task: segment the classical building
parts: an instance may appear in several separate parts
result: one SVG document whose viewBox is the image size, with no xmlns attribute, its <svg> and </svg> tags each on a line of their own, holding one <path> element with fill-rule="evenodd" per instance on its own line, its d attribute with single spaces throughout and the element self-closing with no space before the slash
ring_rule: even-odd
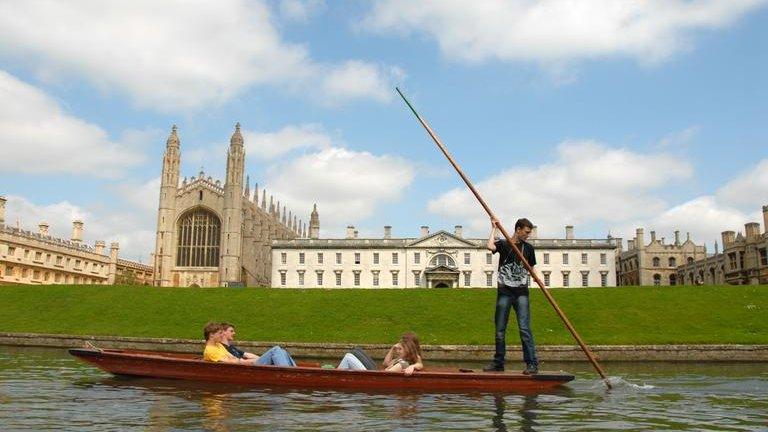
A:
<svg viewBox="0 0 768 432">
<path fill-rule="evenodd" d="M 78 220 L 74 221 L 70 240 L 50 236 L 48 223 L 42 221 L 38 226 L 38 232 L 33 232 L 10 226 L 5 224 L 5 213 L 6 199 L 0 195 L 0 284 L 114 284 L 118 279 L 118 275 L 130 268 L 145 273 L 143 281 L 151 278 L 151 267 L 146 265 L 118 258 L 119 244 L 115 242 L 110 245 L 109 255 L 105 254 L 105 241 L 96 241 L 93 247 L 82 243 L 84 223 Z M 143 279 L 137 279 L 135 283 L 141 283 Z"/>
<path fill-rule="evenodd" d="M 382 238 L 359 238 L 354 226 L 349 226 L 345 238 L 332 239 L 304 238 L 272 241 L 272 286 L 294 288 L 419 288 L 489 287 L 496 285 L 498 254 L 492 254 L 485 247 L 488 240 L 464 238 L 461 226 L 456 226 L 454 232 L 440 231 L 430 233 L 428 227 L 422 226 L 419 238 L 391 238 L 391 226 L 385 226 Z M 533 234 L 530 243 L 536 248 L 537 268 L 546 285 L 556 287 L 616 286 L 615 258 L 622 239 L 574 239 L 572 226 L 568 226 L 565 239 L 538 239 Z"/>
<path fill-rule="evenodd" d="M 764 227 L 764 232 L 760 234 L 760 225 L 756 221 L 745 224 L 744 234 L 731 231 L 725 231 L 721 233 L 723 248 L 722 254 L 718 250 L 717 242 L 715 246 L 715 254 L 680 266 L 677 270 L 677 279 L 687 284 L 731 284 L 735 285 L 754 284 L 768 284 L 768 228 L 768 205 L 762 207 Z"/>
<path fill-rule="evenodd" d="M 694 245 L 688 233 L 686 241 L 681 243 L 679 231 L 675 231 L 674 243 L 667 245 L 665 238 L 657 239 L 655 231 L 650 232 L 651 236 L 650 243 L 645 244 L 644 228 L 637 228 L 635 238 L 627 242 L 628 250 L 620 253 L 616 265 L 619 285 L 654 285 L 661 286 L 682 284 L 677 273 L 677 269 L 680 265 L 706 258 L 706 248 L 702 245 Z"/>
<path fill-rule="evenodd" d="M 274 239 L 292 239 L 306 232 L 306 228 L 293 213 L 289 212 L 270 196 L 268 205 L 266 191 L 262 192 L 261 205 L 258 204 L 258 185 L 251 194 L 248 177 L 244 179 L 245 152 L 239 122 L 230 140 L 227 156 L 226 176 L 224 183 L 205 176 L 202 170 L 198 176 L 180 181 L 180 142 L 175 125 L 167 141 L 163 161 L 157 224 L 156 245 L 154 255 L 154 284 L 160 286 L 268 286 L 270 282 L 271 261 L 270 242 Z"/>
</svg>

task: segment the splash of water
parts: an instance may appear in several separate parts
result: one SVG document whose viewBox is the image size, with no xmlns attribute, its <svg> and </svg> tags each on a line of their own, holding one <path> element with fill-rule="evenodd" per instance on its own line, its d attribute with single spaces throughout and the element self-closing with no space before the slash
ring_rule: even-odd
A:
<svg viewBox="0 0 768 432">
<path fill-rule="evenodd" d="M 641 384 L 636 384 L 626 380 L 621 377 L 617 376 L 610 376 L 606 379 L 610 385 L 612 389 L 631 389 L 644 390 L 653 389 L 657 387 L 650 384 L 645 383 Z M 607 384 L 603 381 L 598 381 L 593 388 L 602 387 L 604 388 Z"/>
</svg>

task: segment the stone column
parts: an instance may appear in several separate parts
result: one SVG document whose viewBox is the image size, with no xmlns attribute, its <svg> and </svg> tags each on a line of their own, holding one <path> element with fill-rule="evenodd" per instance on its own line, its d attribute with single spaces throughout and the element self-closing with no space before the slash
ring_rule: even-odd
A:
<svg viewBox="0 0 768 432">
<path fill-rule="evenodd" d="M 110 260 L 108 276 L 108 284 L 112 285 L 115 284 L 117 271 L 116 271 L 118 256 L 119 246 L 119 242 L 112 242 L 110 245 Z"/>
<path fill-rule="evenodd" d="M 83 226 L 84 226 L 83 222 L 79 220 L 75 220 L 74 222 L 73 220 L 73 226 L 71 240 L 73 242 L 78 243 L 82 242 Z"/>
<path fill-rule="evenodd" d="M 3 196 L 0 196 L 0 226 L 4 225 L 5 223 L 5 212 L 7 199 Z"/>
</svg>

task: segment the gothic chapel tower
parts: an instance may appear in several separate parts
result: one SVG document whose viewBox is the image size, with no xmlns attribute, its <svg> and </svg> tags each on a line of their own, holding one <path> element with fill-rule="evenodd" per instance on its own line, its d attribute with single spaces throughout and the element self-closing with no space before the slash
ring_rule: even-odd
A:
<svg viewBox="0 0 768 432">
<path fill-rule="evenodd" d="M 241 258 L 242 245 L 243 203 L 244 163 L 245 159 L 243 138 L 240 129 L 240 124 L 237 122 L 235 131 L 231 137 L 227 158 L 226 177 L 224 188 L 224 195 L 223 224 L 224 230 L 222 238 L 222 256 L 220 273 L 223 281 L 236 283 L 242 281 L 241 272 L 242 265 Z"/>
<path fill-rule="evenodd" d="M 180 168 L 180 143 L 177 133 L 177 128 L 175 124 L 166 142 L 166 148 L 163 159 L 158 213 L 154 267 L 155 286 L 171 286 L 170 278 L 173 265 L 173 239 L 177 190 L 179 182 Z"/>
</svg>

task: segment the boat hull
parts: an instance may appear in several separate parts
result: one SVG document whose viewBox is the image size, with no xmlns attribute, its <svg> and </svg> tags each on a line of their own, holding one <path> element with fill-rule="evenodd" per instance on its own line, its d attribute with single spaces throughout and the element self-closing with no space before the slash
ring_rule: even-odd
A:
<svg viewBox="0 0 768 432">
<path fill-rule="evenodd" d="M 70 349 L 70 354 L 109 373 L 121 375 L 227 383 L 257 386 L 284 386 L 300 388 L 345 389 L 384 391 L 418 391 L 441 392 L 464 391 L 501 392 L 530 392 L 550 390 L 573 380 L 573 375 L 559 372 L 545 372 L 535 375 L 526 375 L 519 373 L 508 373 L 462 372 L 456 369 L 418 371 L 408 377 L 402 373 L 379 371 L 357 371 L 330 369 L 299 363 L 299 367 L 255 366 L 207 362 L 194 355 L 143 351 L 120 350 Z"/>
</svg>

